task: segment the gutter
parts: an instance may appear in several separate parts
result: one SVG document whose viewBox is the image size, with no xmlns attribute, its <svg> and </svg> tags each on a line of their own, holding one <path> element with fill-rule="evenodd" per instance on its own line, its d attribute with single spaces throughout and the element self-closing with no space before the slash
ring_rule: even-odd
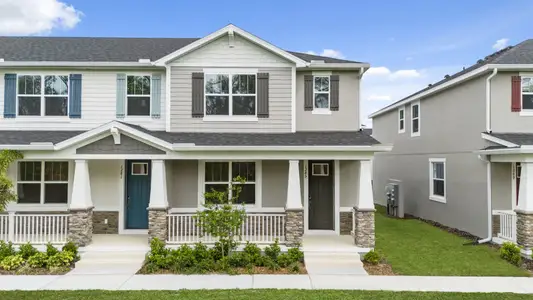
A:
<svg viewBox="0 0 533 300">
<path fill-rule="evenodd" d="M 173 144 L 172 150 L 177 151 L 293 151 L 302 152 L 323 151 L 362 152 L 388 152 L 392 150 L 392 146 L 387 145 L 367 146 L 311 146 L 307 145 L 303 146 L 197 146 L 194 144 Z"/>
<path fill-rule="evenodd" d="M 478 158 L 487 164 L 487 207 L 488 211 L 487 234 L 487 238 L 479 240 L 475 243 L 480 244 L 486 243 L 492 241 L 492 194 L 491 165 L 490 156 L 484 155 L 478 155 Z"/>
<path fill-rule="evenodd" d="M 491 79 L 495 76 L 496 76 L 498 72 L 498 68 L 494 68 L 492 73 L 486 80 L 486 132 L 490 133 L 492 132 L 491 127 Z"/>
<path fill-rule="evenodd" d="M 158 67 L 150 62 L 60 62 L 52 61 L 54 62 L 46 61 L 5 61 L 0 63 L 0 67 L 149 67 L 153 68 Z"/>
</svg>

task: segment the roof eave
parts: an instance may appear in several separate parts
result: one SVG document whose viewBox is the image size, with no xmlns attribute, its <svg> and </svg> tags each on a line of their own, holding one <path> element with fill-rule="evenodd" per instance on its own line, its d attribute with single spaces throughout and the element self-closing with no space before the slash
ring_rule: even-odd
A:
<svg viewBox="0 0 533 300">
<path fill-rule="evenodd" d="M 343 145 L 321 146 L 319 145 L 315 146 L 311 145 L 293 146 L 237 146 L 239 145 L 231 146 L 197 146 L 193 144 L 187 144 L 185 145 L 177 143 L 179 144 L 173 144 L 173 150 L 176 151 L 245 151 L 294 151 L 298 152 L 321 151 L 328 151 L 371 152 L 388 152 L 392 150 L 392 146 L 380 144 L 372 145 Z"/>
<path fill-rule="evenodd" d="M 157 67 L 153 63 L 149 62 L 72 62 L 64 61 L 66 62 L 56 61 L 5 61 L 0 63 L 0 68 L 11 67 L 108 67 L 147 68 L 152 68 Z"/>
<path fill-rule="evenodd" d="M 299 66 L 298 70 L 304 69 L 309 70 L 322 70 L 326 69 L 339 70 L 361 70 L 362 67 L 365 71 L 369 69 L 370 68 L 370 64 L 366 63 L 315 63 L 311 62 L 308 66 L 300 67 Z"/>
</svg>

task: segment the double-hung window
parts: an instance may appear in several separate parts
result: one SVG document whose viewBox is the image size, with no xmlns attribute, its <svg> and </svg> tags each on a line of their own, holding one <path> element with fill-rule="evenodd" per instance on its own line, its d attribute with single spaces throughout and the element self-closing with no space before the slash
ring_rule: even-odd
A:
<svg viewBox="0 0 533 300">
<path fill-rule="evenodd" d="M 330 107 L 330 76 L 314 76 L 313 86 L 313 90 L 314 110 L 319 111 L 329 111 Z"/>
<path fill-rule="evenodd" d="M 244 179 L 244 184 L 242 184 L 242 190 L 236 203 L 243 203 L 248 205 L 252 205 L 256 204 L 256 162 L 205 162 L 205 173 L 204 190 L 208 192 L 213 190 L 221 192 L 230 191 L 230 195 L 228 195 L 231 199 L 231 189 L 232 185 L 241 184 L 240 182 L 235 182 L 232 180 L 239 176 Z"/>
<path fill-rule="evenodd" d="M 151 77 L 147 75 L 146 76 L 128 75 L 127 78 L 127 93 L 126 98 L 127 116 L 150 116 L 151 90 Z"/>
<path fill-rule="evenodd" d="M 256 104 L 257 100 L 256 87 L 257 74 L 223 74 L 205 73 L 205 109 L 206 115 L 245 116 L 256 116 Z"/>
<path fill-rule="evenodd" d="M 22 161 L 18 163 L 17 192 L 19 204 L 66 204 L 68 201 L 68 162 L 64 161 Z"/>
<path fill-rule="evenodd" d="M 533 77 L 526 77 L 522 76 L 521 81 L 522 103 L 522 109 L 527 110 L 532 110 L 533 112 Z"/>
<path fill-rule="evenodd" d="M 398 110 L 398 127 L 399 133 L 404 133 L 405 131 L 405 108 L 403 107 Z"/>
<path fill-rule="evenodd" d="M 69 80 L 67 75 L 19 75 L 17 78 L 17 99 L 18 103 L 17 107 L 19 116 L 67 116 L 68 112 L 68 90 Z"/>
<path fill-rule="evenodd" d="M 420 102 L 416 102 L 411 105 L 411 136 L 419 136 L 420 134 Z"/>
<path fill-rule="evenodd" d="M 429 186 L 430 194 L 430 199 L 436 201 L 442 202 L 446 202 L 446 159 L 439 159 L 435 158 L 429 160 L 430 172 L 430 188 Z"/>
</svg>

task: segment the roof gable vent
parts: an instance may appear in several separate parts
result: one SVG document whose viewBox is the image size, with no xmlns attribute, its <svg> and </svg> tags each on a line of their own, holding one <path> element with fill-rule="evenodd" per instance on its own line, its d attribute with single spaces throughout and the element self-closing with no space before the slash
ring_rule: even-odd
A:
<svg viewBox="0 0 533 300">
<path fill-rule="evenodd" d="M 311 63 L 314 64 L 323 64 L 326 62 L 323 60 L 311 60 Z"/>
<path fill-rule="evenodd" d="M 151 59 L 141 58 L 137 61 L 140 63 L 149 63 L 152 61 L 150 60 Z"/>
</svg>

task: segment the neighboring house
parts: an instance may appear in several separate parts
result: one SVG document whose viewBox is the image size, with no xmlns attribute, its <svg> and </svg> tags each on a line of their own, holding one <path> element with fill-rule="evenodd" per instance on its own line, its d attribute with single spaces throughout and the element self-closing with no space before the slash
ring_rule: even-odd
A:
<svg viewBox="0 0 533 300">
<path fill-rule="evenodd" d="M 12 165 L 10 171 L 18 192 L 18 201 L 8 206 L 9 215 L 0 216 L 0 239 L 37 242 L 74 240 L 82 245 L 90 244 L 92 234 L 150 234 L 173 243 L 196 242 L 202 237 L 191 216 L 203 205 L 205 190 L 225 190 L 235 176 L 242 176 L 246 179 L 240 199 L 246 206 L 248 214 L 242 234 L 246 240 L 270 243 L 277 238 L 291 245 L 300 242 L 303 234 L 326 233 L 337 235 L 354 233 L 356 246 L 370 249 L 374 244 L 373 205 L 370 164 L 375 152 L 391 150 L 360 130 L 360 79 L 370 65 L 364 63 L 285 51 L 233 25 L 229 25 L 203 38 L 90 38 L 0 37 L 0 70 L 4 79 L 0 84 L 0 148 L 23 150 L 24 159 Z"/>
<path fill-rule="evenodd" d="M 433 84 L 370 115 L 373 120 L 373 137 L 384 143 L 393 143 L 393 152 L 376 155 L 374 162 L 374 195 L 376 203 L 385 204 L 385 187 L 389 179 L 400 180 L 405 202 L 405 212 L 423 218 L 466 231 L 482 238 L 492 238 L 496 241 L 509 240 L 516 241 L 527 248 L 533 247 L 533 140 L 533 40 L 527 40 L 513 47 L 509 47 L 480 60 L 476 64 Z"/>
</svg>

